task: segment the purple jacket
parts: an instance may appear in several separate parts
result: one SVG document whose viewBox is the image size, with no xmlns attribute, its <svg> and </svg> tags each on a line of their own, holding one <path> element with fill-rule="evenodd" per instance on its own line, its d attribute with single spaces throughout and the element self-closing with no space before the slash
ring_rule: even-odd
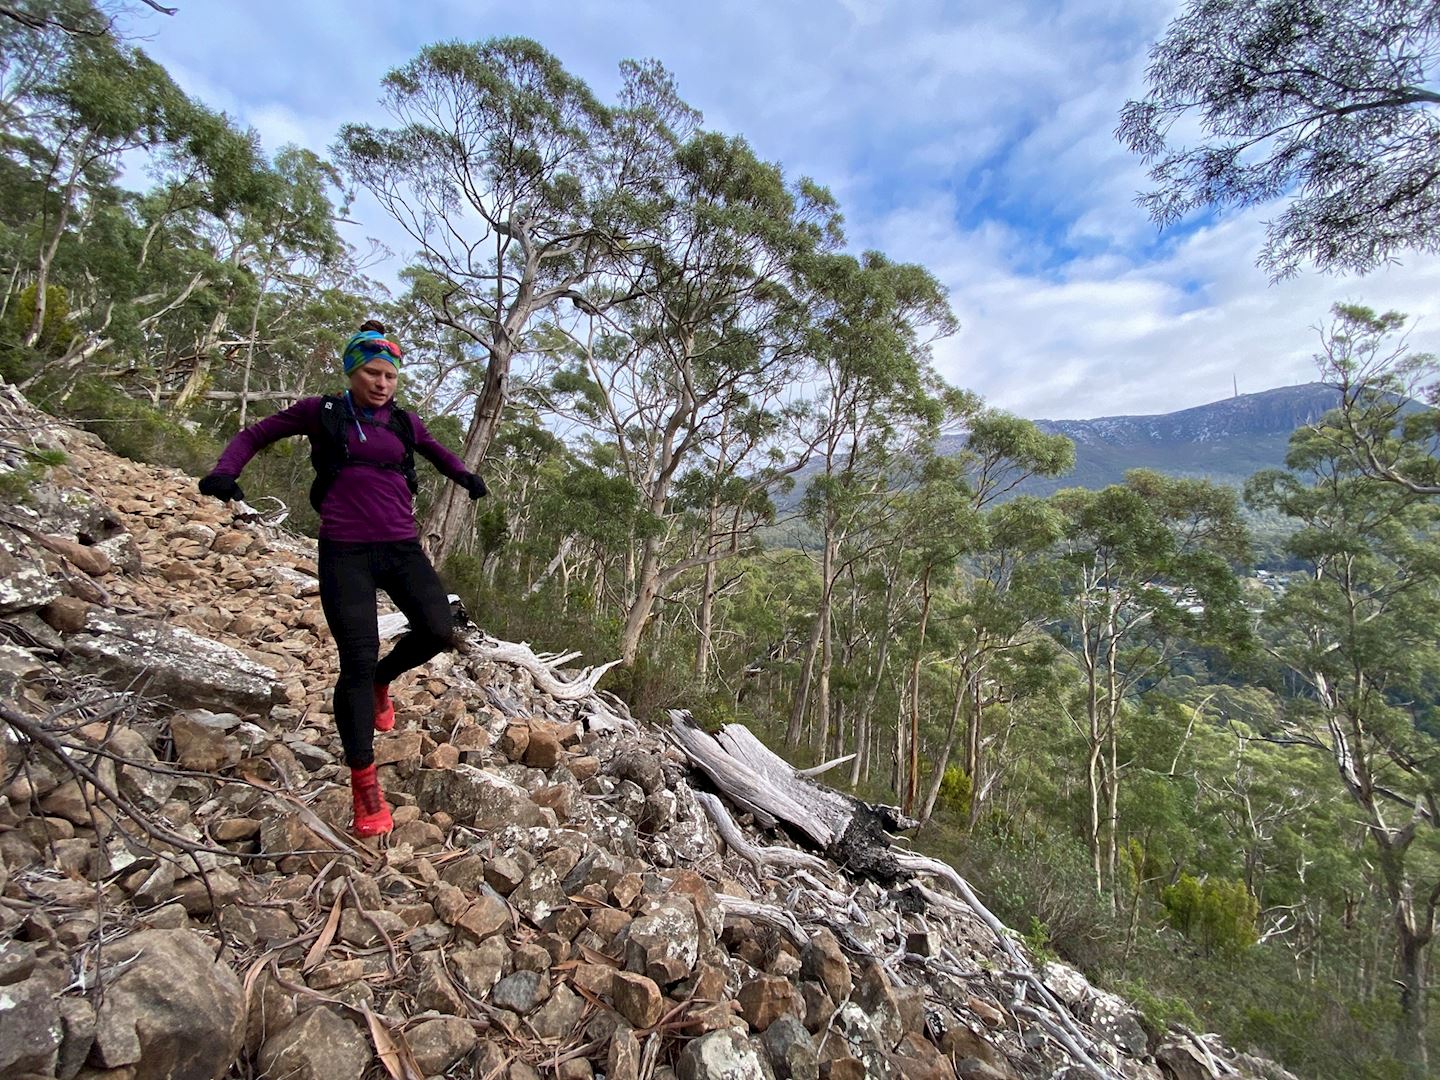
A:
<svg viewBox="0 0 1440 1080">
<path fill-rule="evenodd" d="M 366 467 L 366 463 L 398 465 L 404 456 L 404 445 L 396 434 L 385 427 L 392 411 L 389 404 L 374 412 L 373 423 L 364 424 L 366 440 L 361 442 L 354 422 L 346 425 L 350 464 L 341 469 L 325 497 L 321 510 L 320 537 L 341 542 L 392 542 L 418 539 L 412 497 L 403 475 L 396 468 Z M 323 398 L 309 397 L 239 432 L 226 447 L 212 472 L 236 477 L 259 450 L 283 438 L 295 435 L 323 437 L 320 415 Z M 415 449 L 449 479 L 459 482 L 468 472 L 462 460 L 435 440 L 415 413 L 408 414 L 414 425 Z"/>
</svg>

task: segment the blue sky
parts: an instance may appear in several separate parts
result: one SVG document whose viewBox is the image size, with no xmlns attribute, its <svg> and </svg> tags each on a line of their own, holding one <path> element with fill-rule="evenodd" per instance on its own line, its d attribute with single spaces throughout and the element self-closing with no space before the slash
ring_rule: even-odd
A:
<svg viewBox="0 0 1440 1080">
<path fill-rule="evenodd" d="M 492 3 L 487 0 L 175 0 L 178 15 L 139 18 L 130 28 L 188 91 L 257 130 L 269 152 L 290 141 L 324 152 L 345 121 L 386 122 L 377 102 L 380 77 L 431 41 L 521 34 L 536 39 L 609 101 L 624 58 L 656 58 L 675 74 L 683 98 L 702 111 L 707 128 L 744 135 L 764 157 L 830 187 L 842 204 L 850 246 L 924 264 L 946 284 L 962 329 L 936 346 L 936 365 L 949 382 L 976 390 L 993 404 L 1034 419 L 1174 411 L 1230 395 L 1233 377 L 1243 393 L 1313 379 L 1318 326 L 1338 299 L 1415 316 L 1414 346 L 1440 352 L 1440 259 L 1409 254 L 1400 265 L 1358 279 L 1307 273 L 1273 287 L 1253 265 L 1272 206 L 1157 233 L 1133 198 L 1146 184 L 1143 168 L 1112 135 L 1123 101 L 1142 92 L 1146 51 L 1180 6 L 1170 0 L 980 3 L 924 0 L 725 0 L 702 7 L 659 2 Z M 377 207 L 360 202 L 352 243 L 373 235 L 403 250 L 402 236 Z"/>
</svg>

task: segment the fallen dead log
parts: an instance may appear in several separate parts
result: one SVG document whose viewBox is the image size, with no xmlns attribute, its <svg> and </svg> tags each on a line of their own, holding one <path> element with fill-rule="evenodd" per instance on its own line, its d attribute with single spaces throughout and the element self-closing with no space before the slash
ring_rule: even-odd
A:
<svg viewBox="0 0 1440 1080">
<path fill-rule="evenodd" d="M 669 734 L 694 765 L 706 774 L 718 790 L 734 805 L 751 814 L 764 828 L 783 823 L 831 859 L 855 873 L 888 885 L 902 876 L 889 833 L 918 825 L 893 807 L 873 806 L 810 781 L 766 747 L 744 725 L 730 724 L 713 737 L 698 727 L 687 711 L 673 710 Z"/>
<path fill-rule="evenodd" d="M 758 876 L 765 867 L 805 868 L 824 872 L 829 869 L 829 864 L 819 857 L 796 849 L 783 847 L 760 847 L 750 843 L 718 797 L 706 792 L 696 792 L 695 797 L 728 846 L 752 865 Z"/>
<path fill-rule="evenodd" d="M 780 908 L 724 894 L 717 894 L 717 898 L 723 911 L 728 915 L 734 915 L 769 926 L 784 933 L 797 948 L 802 950 L 809 944 L 810 938 L 794 917 Z"/>
</svg>

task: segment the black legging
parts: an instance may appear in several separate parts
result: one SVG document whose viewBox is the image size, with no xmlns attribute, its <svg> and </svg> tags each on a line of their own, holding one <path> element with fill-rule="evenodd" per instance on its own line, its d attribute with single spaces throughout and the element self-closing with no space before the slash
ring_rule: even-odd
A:
<svg viewBox="0 0 1440 1080">
<path fill-rule="evenodd" d="M 417 541 L 373 543 L 347 543 L 320 539 L 318 566 L 322 607 L 339 653 L 340 673 L 334 693 L 334 713 L 348 766 L 361 769 L 373 762 L 374 684 L 388 684 L 401 674 L 428 661 L 453 643 L 453 621 L 445 589 Z M 377 589 L 383 589 L 409 620 L 410 629 L 378 664 Z"/>
</svg>

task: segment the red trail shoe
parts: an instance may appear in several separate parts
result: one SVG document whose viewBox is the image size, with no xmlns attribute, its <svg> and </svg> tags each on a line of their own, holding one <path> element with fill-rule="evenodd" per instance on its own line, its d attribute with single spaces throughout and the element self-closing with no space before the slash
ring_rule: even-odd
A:
<svg viewBox="0 0 1440 1080">
<path fill-rule="evenodd" d="M 375 706 L 374 711 L 374 730 L 381 732 L 388 732 L 393 729 L 395 722 L 395 712 L 393 703 L 390 698 L 388 685 L 375 684 L 374 689 Z"/>
<path fill-rule="evenodd" d="M 390 809 L 385 801 L 378 782 L 374 763 L 363 768 L 351 770 L 351 780 L 354 816 L 353 832 L 358 837 L 370 837 L 390 833 L 394 827 Z"/>
</svg>

